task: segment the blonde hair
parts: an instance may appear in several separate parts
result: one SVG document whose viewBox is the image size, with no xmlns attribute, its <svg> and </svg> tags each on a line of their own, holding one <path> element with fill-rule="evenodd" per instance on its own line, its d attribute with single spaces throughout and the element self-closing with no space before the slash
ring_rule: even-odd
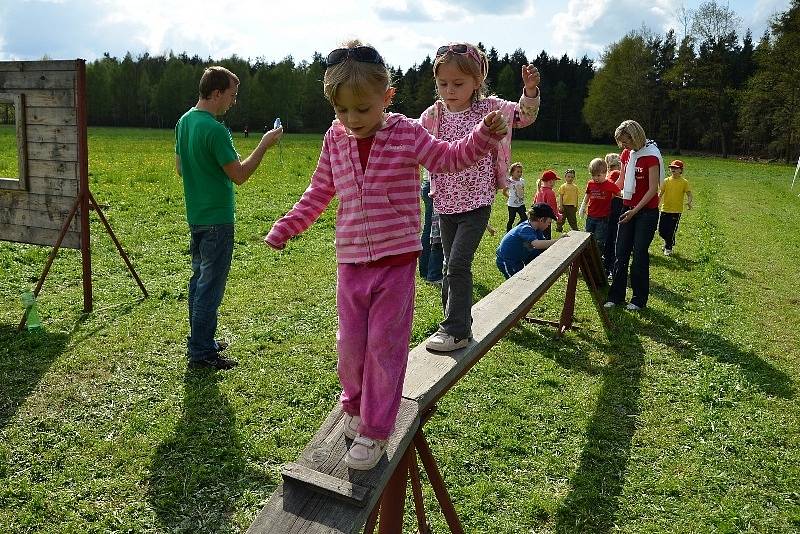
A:
<svg viewBox="0 0 800 534">
<path fill-rule="evenodd" d="M 323 89 L 326 98 L 331 104 L 335 104 L 336 93 L 342 87 L 348 87 L 355 95 L 362 96 L 368 93 L 385 92 L 391 87 L 391 73 L 385 65 L 357 61 L 349 57 L 342 62 L 326 68 L 323 79 Z M 346 48 L 350 49 L 363 46 L 372 46 L 361 42 L 358 38 L 341 44 L 341 48 Z"/>
<path fill-rule="evenodd" d="M 516 168 L 520 168 L 522 171 L 523 167 L 523 164 L 520 162 L 516 162 L 509 166 L 509 174 L 511 174 L 514 170 Z"/>
<path fill-rule="evenodd" d="M 485 53 L 475 46 L 469 43 L 450 43 L 450 45 L 460 44 L 464 44 L 476 54 L 479 60 L 478 62 L 470 53 L 463 54 L 459 54 L 449 51 L 436 58 L 433 65 L 433 75 L 435 80 L 440 65 L 447 63 L 451 63 L 465 75 L 473 77 L 476 82 L 477 88 L 471 98 L 472 103 L 484 99 L 488 94 L 488 87 L 486 83 L 486 78 L 488 74 L 488 59 Z M 438 83 L 436 89 L 438 94 Z M 437 95 L 441 98 L 443 95 Z"/>
<path fill-rule="evenodd" d="M 630 137 L 633 150 L 640 150 L 645 144 L 647 140 L 644 130 L 640 124 L 633 120 L 625 120 L 616 128 L 614 136 L 617 143 L 621 148 L 620 139 L 624 134 Z"/>
<path fill-rule="evenodd" d="M 621 163 L 620 158 L 618 153 L 609 153 L 605 155 L 605 159 L 608 169 L 621 169 Z"/>
<path fill-rule="evenodd" d="M 588 167 L 589 172 L 593 175 L 600 174 L 605 174 L 608 170 L 608 166 L 605 160 L 601 158 L 594 158 L 590 163 Z"/>
</svg>

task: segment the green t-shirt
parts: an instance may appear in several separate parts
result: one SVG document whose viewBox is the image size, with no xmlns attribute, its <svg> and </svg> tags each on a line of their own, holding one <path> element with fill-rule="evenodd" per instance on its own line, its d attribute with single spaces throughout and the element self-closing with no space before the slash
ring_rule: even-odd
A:
<svg viewBox="0 0 800 534">
<path fill-rule="evenodd" d="M 233 183 L 224 171 L 222 166 L 238 159 L 230 133 L 226 127 L 215 119 L 211 113 L 193 107 L 180 118 L 175 129 L 176 142 L 175 147 L 176 154 L 180 157 L 188 224 L 194 225 L 225 224 L 234 222 L 235 203 Z"/>
</svg>

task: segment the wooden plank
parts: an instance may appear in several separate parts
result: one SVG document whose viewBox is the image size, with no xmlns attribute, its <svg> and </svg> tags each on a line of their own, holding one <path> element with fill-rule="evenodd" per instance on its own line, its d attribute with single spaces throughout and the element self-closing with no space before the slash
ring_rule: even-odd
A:
<svg viewBox="0 0 800 534">
<path fill-rule="evenodd" d="M 562 274 L 566 273 L 569 266 L 591 242 L 591 233 L 569 231 L 569 237 L 559 240 L 518 273 L 513 276 L 472 307 L 474 340 L 465 348 L 448 353 L 436 353 L 428 351 L 424 342 L 410 352 L 402 396 L 418 401 L 421 411 L 425 411 L 485 354 L 495 345 L 508 329 L 525 316 L 532 306 Z"/>
<path fill-rule="evenodd" d="M 369 514 L 377 503 L 389 479 L 409 446 L 419 425 L 418 403 L 402 398 L 395 431 L 388 441 L 385 455 L 376 467 L 368 471 L 360 471 L 347 468 L 344 461 L 347 446 L 342 431 L 344 414 L 339 407 L 334 409 L 301 454 L 296 463 L 305 467 L 365 488 L 369 491 L 362 507 L 329 497 L 322 489 L 312 489 L 306 484 L 287 479 L 278 487 L 246 532 L 250 534 L 325 533 L 355 534 L 360 532 Z"/>
<path fill-rule="evenodd" d="M 14 90 L 23 91 L 33 89 L 75 89 L 76 74 L 75 70 L 69 71 L 22 71 L 24 72 L 5 71 L 0 70 L 0 90 Z"/>
<path fill-rule="evenodd" d="M 0 224 L 32 227 L 54 229 L 60 229 L 72 206 L 70 203 L 69 207 L 49 210 L 50 211 L 17 209 L 11 210 L 4 209 L 0 210 Z M 70 230 L 77 231 L 79 230 L 78 222 L 80 218 L 77 214 L 70 225 Z"/>
<path fill-rule="evenodd" d="M 70 180 L 78 180 L 77 167 L 76 162 L 59 161 L 51 160 L 33 160 L 29 158 L 28 173 L 31 178 L 37 177 Z"/>
<path fill-rule="evenodd" d="M 64 196 L 53 194 L 38 194 L 27 191 L 6 191 L 0 193 L 0 210 L 17 210 L 50 211 L 60 212 L 66 209 L 67 211 L 71 208 L 75 201 L 75 196 Z"/>
<path fill-rule="evenodd" d="M 38 143 L 30 141 L 27 145 L 28 160 L 49 160 L 68 161 L 77 162 L 77 144 L 72 143 L 52 142 Z"/>
<path fill-rule="evenodd" d="M 281 472 L 283 479 L 298 482 L 307 486 L 311 489 L 351 504 L 361 507 L 363 507 L 366 499 L 369 493 L 369 489 L 329 475 L 292 462 L 283 466 Z"/>
<path fill-rule="evenodd" d="M 0 240 L 39 245 L 52 247 L 55 243 L 59 235 L 60 229 L 54 229 L 30 227 L 15 225 L 9 225 L 0 223 Z M 80 234 L 77 232 L 67 232 L 62 243 L 62 247 L 76 249 L 80 249 Z"/>
<path fill-rule="evenodd" d="M 75 106 L 75 90 L 67 89 L 65 90 L 29 90 L 25 91 L 26 105 L 32 107 L 65 107 L 69 108 Z"/>
<path fill-rule="evenodd" d="M 26 109 L 26 122 L 29 127 L 32 125 L 76 125 L 76 109 L 73 107 L 38 107 L 28 106 Z"/>
<path fill-rule="evenodd" d="M 0 61 L 0 72 L 19 72 L 42 71 L 74 71 L 77 67 L 77 60 L 44 60 L 42 61 Z"/>
<path fill-rule="evenodd" d="M 78 130 L 77 126 L 71 125 L 31 125 L 27 127 L 27 138 L 28 142 L 39 143 L 60 143 L 77 144 L 78 136 Z"/>
<path fill-rule="evenodd" d="M 64 197 L 68 197 L 73 199 L 77 196 L 78 190 L 78 181 L 74 178 L 70 179 L 29 176 L 28 182 L 28 188 L 27 192 L 31 194 L 48 195 Z"/>
</svg>

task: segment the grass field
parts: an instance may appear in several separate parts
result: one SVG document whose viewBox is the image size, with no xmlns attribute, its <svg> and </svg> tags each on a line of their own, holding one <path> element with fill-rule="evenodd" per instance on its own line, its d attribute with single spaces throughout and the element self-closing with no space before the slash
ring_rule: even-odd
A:
<svg viewBox="0 0 800 534">
<path fill-rule="evenodd" d="M 321 136 L 286 136 L 280 162 L 277 150 L 270 151 L 257 175 L 238 190 L 236 250 L 219 326 L 241 366 L 227 373 L 185 371 L 186 286 L 190 273 L 181 181 L 173 172 L 172 131 L 90 129 L 90 186 L 152 296 L 143 300 L 98 220 L 92 222 L 95 312 L 82 317 L 79 253 L 61 251 L 38 300 L 46 331 L 37 334 L 19 333 L 20 294 L 34 285 L 50 249 L 0 241 L 0 528 L 0 532 L 243 532 L 279 482 L 279 465 L 294 460 L 336 401 L 334 211 L 330 208 L 315 225 L 278 254 L 260 243 L 272 223 L 300 197 L 318 157 Z M 662 257 L 658 237 L 652 245 L 652 291 L 648 309 L 638 314 L 612 309 L 613 335 L 606 337 L 583 285 L 578 288 L 577 323 L 585 328 L 557 339 L 551 329 L 530 325 L 516 326 L 442 401 L 426 432 L 467 533 L 587 532 L 798 532 L 800 528 L 800 297 L 798 282 L 800 198 L 789 190 L 792 167 L 685 156 L 686 175 L 695 189 L 695 209 L 683 216 L 674 256 Z M 613 147 L 516 142 L 513 157 L 525 164 L 529 185 L 543 168 L 578 167 L 580 187 L 586 183 L 588 161 Z M 417 344 L 434 330 L 441 314 L 435 288 L 419 284 L 412 343 Z M 476 300 L 503 281 L 493 262 L 498 238 L 486 235 L 475 264 Z M 563 279 L 533 308 L 536 315 L 556 319 L 563 299 Z M 425 503 L 436 533 L 447 529 L 428 486 Z M 506 210 L 498 198 L 492 220 L 497 229 L 504 229 Z M 238 151 L 248 154 L 258 139 L 236 139 Z M 10 130 L 0 130 L 0 148 L 10 141 Z"/>
</svg>

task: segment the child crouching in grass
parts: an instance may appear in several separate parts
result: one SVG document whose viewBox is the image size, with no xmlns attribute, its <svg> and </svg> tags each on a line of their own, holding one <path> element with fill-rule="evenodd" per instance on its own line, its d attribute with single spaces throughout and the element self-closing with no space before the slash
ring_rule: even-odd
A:
<svg viewBox="0 0 800 534">
<path fill-rule="evenodd" d="M 496 251 L 496 265 L 505 278 L 509 278 L 521 270 L 544 250 L 557 241 L 557 239 L 547 239 L 544 232 L 556 218 L 552 209 L 547 203 L 536 203 L 528 213 L 528 219 L 515 227 L 504 236 Z"/>
</svg>

